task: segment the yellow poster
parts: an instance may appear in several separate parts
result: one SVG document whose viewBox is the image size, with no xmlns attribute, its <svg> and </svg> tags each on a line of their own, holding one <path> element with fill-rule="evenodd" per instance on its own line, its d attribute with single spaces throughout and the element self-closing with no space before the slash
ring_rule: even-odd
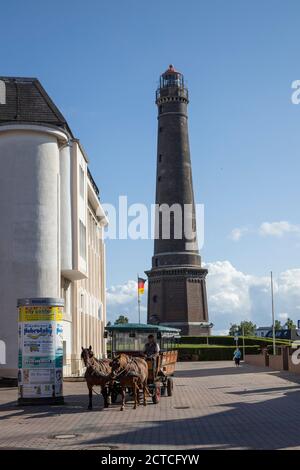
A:
<svg viewBox="0 0 300 470">
<path fill-rule="evenodd" d="M 36 307 L 32 306 L 23 306 L 19 308 L 19 322 L 46 321 L 62 321 L 63 317 L 63 308 L 56 306 L 44 306 L 40 307 L 40 306 Z"/>
</svg>

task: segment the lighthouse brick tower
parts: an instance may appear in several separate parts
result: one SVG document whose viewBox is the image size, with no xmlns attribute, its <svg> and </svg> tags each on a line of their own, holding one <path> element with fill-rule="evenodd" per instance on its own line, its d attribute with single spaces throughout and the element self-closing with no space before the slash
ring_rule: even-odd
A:
<svg viewBox="0 0 300 470">
<path fill-rule="evenodd" d="M 207 270 L 202 268 L 197 242 L 196 229 L 196 222 L 189 143 L 187 119 L 188 91 L 184 83 L 184 76 L 171 65 L 167 71 L 161 75 L 159 86 L 156 92 L 156 102 L 158 109 L 158 135 L 157 158 L 156 197 L 156 206 L 154 255 L 152 259 L 152 269 L 146 272 L 149 281 L 148 294 L 148 322 L 161 324 L 182 329 L 181 334 L 192 335 L 209 334 L 210 325 L 208 321 L 208 314 L 206 290 L 206 280 Z"/>
</svg>

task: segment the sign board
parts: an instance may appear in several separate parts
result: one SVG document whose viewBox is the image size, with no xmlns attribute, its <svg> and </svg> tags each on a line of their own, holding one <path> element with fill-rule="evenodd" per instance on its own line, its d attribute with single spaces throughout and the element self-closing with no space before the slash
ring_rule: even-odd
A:
<svg viewBox="0 0 300 470">
<path fill-rule="evenodd" d="M 238 342 L 239 336 L 237 335 L 234 336 L 234 341 L 237 342 Z"/>
<path fill-rule="evenodd" d="M 23 299 L 18 302 L 19 313 L 18 334 L 19 341 L 18 354 L 18 383 L 19 403 L 24 404 L 30 402 L 52 402 L 54 403 L 63 402 L 63 326 L 62 322 L 63 318 L 63 300 L 57 299 Z"/>
</svg>

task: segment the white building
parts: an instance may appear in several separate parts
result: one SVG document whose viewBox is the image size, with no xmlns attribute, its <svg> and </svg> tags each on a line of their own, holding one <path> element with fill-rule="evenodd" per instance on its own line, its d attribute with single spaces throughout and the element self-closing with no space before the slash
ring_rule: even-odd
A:
<svg viewBox="0 0 300 470">
<path fill-rule="evenodd" d="M 88 169 L 88 159 L 79 141 L 75 139 L 66 121 L 47 94 L 37 79 L 0 77 L 0 293 L 0 341 L 4 342 L 6 350 L 6 364 L 0 364 L 0 376 L 15 376 L 17 369 L 17 298 L 48 297 L 65 298 L 64 327 L 64 372 L 68 375 L 78 373 L 82 367 L 80 359 L 81 346 L 93 346 L 96 356 L 105 355 L 105 343 L 103 337 L 103 328 L 106 322 L 105 287 L 105 247 L 103 241 L 103 227 L 108 223 L 100 203 L 98 189 Z"/>
</svg>

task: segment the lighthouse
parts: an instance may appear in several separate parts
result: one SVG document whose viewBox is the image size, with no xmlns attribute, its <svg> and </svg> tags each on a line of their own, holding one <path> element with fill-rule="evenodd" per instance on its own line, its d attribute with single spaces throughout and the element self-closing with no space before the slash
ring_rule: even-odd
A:
<svg viewBox="0 0 300 470">
<path fill-rule="evenodd" d="M 152 268 L 146 272 L 149 281 L 148 294 L 148 322 L 160 324 L 181 329 L 182 334 L 191 335 L 209 334 L 210 325 L 208 319 L 208 313 L 206 289 L 206 281 L 207 269 L 202 268 L 201 259 L 198 248 L 196 229 L 196 219 L 188 129 L 188 116 L 187 111 L 189 100 L 188 90 L 185 84 L 183 75 L 171 65 L 160 77 L 159 86 L 156 92 L 156 103 L 158 111 L 157 168 L 156 181 L 156 198 L 154 254 L 152 258 Z"/>
</svg>

